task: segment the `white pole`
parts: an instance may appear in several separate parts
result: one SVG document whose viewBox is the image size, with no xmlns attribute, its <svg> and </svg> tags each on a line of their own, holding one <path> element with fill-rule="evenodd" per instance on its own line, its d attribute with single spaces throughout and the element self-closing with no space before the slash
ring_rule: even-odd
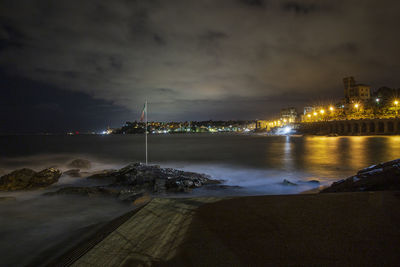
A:
<svg viewBox="0 0 400 267">
<path fill-rule="evenodd" d="M 145 102 L 145 143 L 146 157 L 145 162 L 146 160 L 146 166 L 148 163 L 148 152 L 147 137 L 147 122 L 148 124 L 147 117 L 147 99 Z"/>
</svg>

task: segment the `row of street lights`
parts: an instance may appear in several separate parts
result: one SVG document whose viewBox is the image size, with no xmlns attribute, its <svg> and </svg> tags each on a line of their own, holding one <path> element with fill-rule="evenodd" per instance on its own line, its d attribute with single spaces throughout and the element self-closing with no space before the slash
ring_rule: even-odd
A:
<svg viewBox="0 0 400 267">
<path fill-rule="evenodd" d="M 308 113 L 307 116 L 308 119 L 311 119 L 313 116 L 316 117 L 318 116 L 318 112 L 316 111 L 315 110 L 312 114 Z M 333 106 L 330 106 L 328 109 L 331 115 L 333 114 L 335 109 L 334 108 Z M 324 110 L 323 108 L 319 110 L 319 112 L 321 115 L 322 116 L 326 113 L 325 108 Z"/>
<path fill-rule="evenodd" d="M 312 114 L 310 113 L 307 114 L 307 120 L 317 119 L 317 117 L 319 114 L 323 117 L 326 112 L 325 111 L 325 109 L 321 108 L 318 115 L 318 111 L 314 111 Z M 398 106 L 400 103 L 398 100 L 394 100 L 393 103 L 396 109 L 396 116 L 398 113 Z M 335 108 L 332 106 L 331 105 L 328 109 L 331 116 L 334 114 Z M 354 103 L 353 107 L 357 110 L 358 113 L 359 109 L 360 107 L 361 109 L 361 104 L 357 103 Z M 381 100 L 378 98 L 377 97 L 376 102 L 378 102 Z"/>
</svg>

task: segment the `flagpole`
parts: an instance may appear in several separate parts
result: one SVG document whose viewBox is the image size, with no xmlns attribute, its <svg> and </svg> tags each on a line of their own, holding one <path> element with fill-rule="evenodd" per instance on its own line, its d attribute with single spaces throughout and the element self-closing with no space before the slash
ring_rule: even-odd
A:
<svg viewBox="0 0 400 267">
<path fill-rule="evenodd" d="M 147 117 L 147 99 L 145 102 L 145 142 L 146 158 L 145 157 L 146 166 L 148 163 L 148 153 L 147 136 L 147 126 L 148 122 Z"/>
</svg>

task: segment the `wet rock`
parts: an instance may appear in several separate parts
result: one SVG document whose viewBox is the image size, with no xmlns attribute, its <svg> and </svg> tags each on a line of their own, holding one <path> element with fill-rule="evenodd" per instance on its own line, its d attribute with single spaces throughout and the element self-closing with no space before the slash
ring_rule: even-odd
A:
<svg viewBox="0 0 400 267">
<path fill-rule="evenodd" d="M 91 167 L 91 162 L 87 160 L 83 159 L 75 159 L 67 165 L 69 168 L 86 169 L 90 169 Z"/>
<path fill-rule="evenodd" d="M 10 191 L 21 190 L 34 189 L 48 186 L 58 181 L 59 177 L 61 176 L 61 172 L 57 169 L 51 168 L 45 169 L 39 172 L 36 172 L 30 169 L 24 168 L 12 172 L 8 174 L 1 177 L 0 180 L 0 190 L 5 190 Z"/>
<path fill-rule="evenodd" d="M 61 189 L 55 192 L 49 193 L 49 195 L 60 194 L 95 195 L 117 195 L 118 199 L 122 201 L 127 201 L 131 203 L 144 194 L 161 194 L 171 192 L 189 192 L 193 189 L 207 185 L 216 185 L 221 183 L 220 181 L 211 179 L 208 175 L 178 170 L 170 168 L 161 168 L 157 165 L 146 165 L 139 163 L 133 163 L 119 170 L 106 170 L 90 175 L 87 179 L 112 179 L 111 183 L 106 187 L 92 187 L 88 188 L 82 187 L 73 187 Z"/>
<path fill-rule="evenodd" d="M 357 175 L 349 177 L 349 178 L 335 182 L 329 187 L 321 191 L 321 193 L 334 192 L 345 192 L 368 191 L 393 190 L 400 190 L 400 159 L 395 160 L 371 166 L 358 171 Z"/>
<path fill-rule="evenodd" d="M 146 165 L 139 163 L 135 163 L 127 166 L 112 174 L 115 178 L 115 185 L 133 186 L 137 191 L 143 190 L 154 193 L 171 192 L 187 192 L 194 188 L 209 184 L 217 184 L 221 181 L 213 180 L 208 175 L 190 172 L 187 172 L 170 168 L 161 168 L 157 165 Z"/>
<path fill-rule="evenodd" d="M 60 170 L 52 168 L 48 168 L 41 171 L 35 174 L 30 181 L 30 187 L 34 188 L 39 187 L 46 187 L 52 184 L 57 182 L 61 175 L 62 174 Z"/>
<path fill-rule="evenodd" d="M 12 172 L 1 177 L 0 180 L 0 190 L 5 190 L 9 191 L 16 190 L 20 190 L 28 188 L 32 177 L 37 173 L 31 169 L 25 168 L 22 169 L 19 169 Z"/>
<path fill-rule="evenodd" d="M 48 192 L 42 195 L 48 196 L 63 195 L 76 195 L 80 196 L 97 197 L 105 197 L 103 196 L 112 197 L 116 197 L 119 195 L 119 191 L 114 189 L 107 188 L 101 187 L 66 187 L 58 190 L 54 192 Z"/>
<path fill-rule="evenodd" d="M 77 178 L 82 177 L 80 171 L 80 169 L 72 169 L 65 171 L 63 174 L 67 175 L 71 177 L 75 177 Z"/>
<path fill-rule="evenodd" d="M 297 186 L 297 184 L 290 181 L 286 179 L 284 179 L 282 183 L 283 185 L 296 186 Z"/>
</svg>

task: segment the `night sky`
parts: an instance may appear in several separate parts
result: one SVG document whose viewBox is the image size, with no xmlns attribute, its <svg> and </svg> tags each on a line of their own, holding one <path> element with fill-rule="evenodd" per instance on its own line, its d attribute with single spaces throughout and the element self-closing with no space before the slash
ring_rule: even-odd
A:
<svg viewBox="0 0 400 267">
<path fill-rule="evenodd" d="M 282 108 L 295 105 L 300 111 L 304 105 L 339 100 L 343 94 L 342 77 L 353 74 L 357 81 L 371 85 L 373 89 L 383 86 L 400 88 L 400 1 L 352 0 L 306 0 L 296 1 L 256 0 L 167 0 L 59 1 L 49 0 L 39 1 L 1 0 L 0 8 L 0 132 L 11 133 L 83 131 L 98 131 L 108 126 L 117 127 L 128 121 L 138 120 L 145 98 L 149 103 L 149 120 L 172 121 L 223 119 L 260 119 L 272 117 Z"/>
</svg>

